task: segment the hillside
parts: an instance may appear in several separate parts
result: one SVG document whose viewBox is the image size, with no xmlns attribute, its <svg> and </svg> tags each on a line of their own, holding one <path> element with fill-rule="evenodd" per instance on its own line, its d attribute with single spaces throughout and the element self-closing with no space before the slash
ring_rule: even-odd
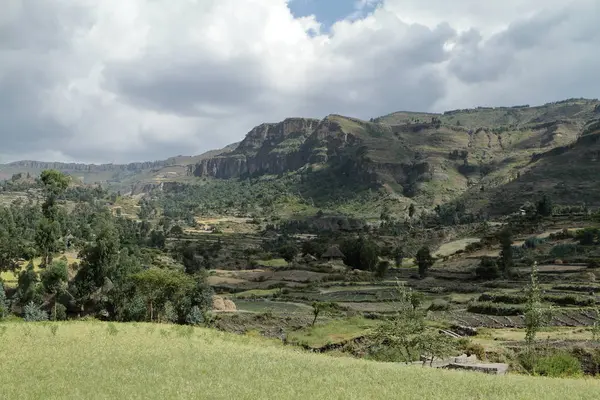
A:
<svg viewBox="0 0 600 400">
<path fill-rule="evenodd" d="M 101 183 L 116 186 L 125 186 L 141 182 L 172 180 L 179 179 L 188 175 L 188 166 L 193 165 L 206 158 L 211 158 L 234 148 L 239 144 L 235 143 L 222 149 L 209 151 L 197 156 L 175 156 L 164 160 L 144 162 L 137 162 L 126 164 L 94 164 L 51 162 L 24 160 L 0 165 L 0 180 L 10 179 L 15 174 L 21 173 L 36 176 L 46 169 L 55 169 L 73 176 L 77 181 L 87 184 Z"/>
<path fill-rule="evenodd" d="M 523 376 L 500 377 L 405 366 L 399 363 L 382 363 L 312 354 L 290 349 L 263 339 L 226 334 L 211 330 L 180 326 L 144 324 L 110 324 L 95 322 L 70 322 L 72 323 L 28 324 L 3 323 L 0 327 L 3 336 L 0 346 L 3 356 L 0 371 L 5 378 L 0 383 L 0 391 L 6 398 L 17 399 L 77 398 L 96 399 L 117 398 L 140 399 L 195 399 L 199 398 L 222 399 L 366 399 L 464 399 L 468 398 L 525 400 L 577 398 L 583 400 L 597 398 L 600 384 L 597 380 L 546 379 Z"/>
<path fill-rule="evenodd" d="M 328 169 L 352 175 L 357 182 L 376 184 L 400 196 L 431 206 L 453 200 L 470 189 L 483 190 L 507 184 L 539 163 L 552 163 L 540 155 L 573 144 L 600 114 L 600 102 L 594 100 L 572 99 L 537 107 L 519 106 L 448 111 L 442 114 L 397 112 L 369 122 L 333 114 L 320 121 L 309 119 L 287 119 L 279 123 L 261 125 L 251 130 L 237 148 L 214 157 L 204 159 L 189 169 L 194 175 L 226 179 L 254 176 L 273 175 Z"/>
<path fill-rule="evenodd" d="M 577 199 L 595 204 L 596 196 L 588 178 L 596 174 L 595 154 L 582 136 L 594 136 L 594 125 L 600 117 L 600 104 L 598 100 L 571 99 L 539 106 L 489 107 L 448 111 L 442 114 L 398 112 L 367 121 L 341 115 L 330 115 L 322 120 L 305 118 L 289 118 L 277 123 L 264 123 L 252 129 L 241 142 L 197 156 L 179 156 L 160 161 L 119 165 L 108 164 L 100 165 L 49 163 L 25 161 L 0 166 L 0 177 L 6 179 L 18 172 L 36 175 L 43 169 L 55 168 L 74 176 L 83 183 L 101 183 L 127 193 L 137 194 L 180 187 L 185 184 L 198 183 L 198 177 L 231 180 L 251 178 L 279 179 L 288 192 L 312 200 L 311 206 L 323 207 L 333 201 L 340 207 L 345 197 L 368 196 L 373 191 L 383 193 L 398 205 L 391 209 L 404 209 L 411 203 L 430 209 L 436 205 L 463 198 L 471 210 L 490 212 L 512 212 L 526 201 L 534 200 L 544 190 L 556 195 L 558 202 L 571 203 L 573 198 L 565 195 L 575 190 L 583 195 Z"/>
</svg>

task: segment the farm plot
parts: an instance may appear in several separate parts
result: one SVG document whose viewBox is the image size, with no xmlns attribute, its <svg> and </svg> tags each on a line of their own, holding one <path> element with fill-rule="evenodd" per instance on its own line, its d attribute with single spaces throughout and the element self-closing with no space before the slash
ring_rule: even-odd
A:
<svg viewBox="0 0 600 400">
<path fill-rule="evenodd" d="M 538 265 L 538 273 L 565 273 L 580 272 L 587 269 L 587 265 L 562 265 L 548 264 Z M 527 273 L 531 271 L 531 268 L 527 267 L 522 268 L 517 268 L 516 270 L 521 273 Z"/>
<path fill-rule="evenodd" d="M 453 323 L 466 326 L 476 327 L 499 328 L 521 328 L 525 327 L 525 320 L 523 315 L 509 316 L 496 316 L 471 313 L 459 311 L 453 311 L 444 315 Z M 579 327 L 592 326 L 594 322 L 599 320 L 593 310 L 577 309 L 571 310 L 561 310 L 556 312 L 548 325 L 559 327 Z"/>
<path fill-rule="evenodd" d="M 260 313 L 271 312 L 277 314 L 307 314 L 311 312 L 312 308 L 307 305 L 299 303 L 258 300 L 254 301 L 250 300 L 234 300 L 238 311 L 245 312 Z"/>
</svg>

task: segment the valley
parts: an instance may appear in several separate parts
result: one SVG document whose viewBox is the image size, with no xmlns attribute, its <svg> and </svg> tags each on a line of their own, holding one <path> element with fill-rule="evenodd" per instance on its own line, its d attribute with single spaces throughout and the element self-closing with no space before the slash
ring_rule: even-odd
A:
<svg viewBox="0 0 600 400">
<path fill-rule="evenodd" d="M 441 114 L 399 112 L 366 121 L 335 114 L 319 119 L 292 118 L 255 127 L 239 143 L 201 155 L 125 165 L 88 165 L 24 161 L 0 166 L 3 181 L 0 186 L 0 329 L 2 346 L 12 346 L 19 340 L 69 343 L 80 336 L 83 356 L 76 361 L 85 369 L 100 348 L 122 365 L 133 336 L 156 350 L 139 352 L 137 379 L 143 383 L 149 370 L 158 367 L 150 358 L 167 359 L 163 344 L 171 343 L 178 358 L 186 348 L 213 366 L 217 352 L 229 347 L 247 351 L 263 362 L 291 357 L 298 368 L 307 363 L 327 369 L 339 385 L 346 370 L 375 368 L 383 374 L 416 374 L 409 379 L 474 379 L 489 394 L 501 380 L 447 371 L 409 369 L 405 363 L 449 368 L 449 357 L 476 357 L 469 367 L 502 365 L 519 394 L 485 398 L 526 398 L 541 377 L 582 379 L 569 382 L 586 398 L 600 372 L 600 211 L 597 157 L 600 132 L 600 101 L 571 99 L 541 106 L 498 107 L 451 111 Z M 289 365 L 280 361 L 269 374 L 284 374 Z M 380 398 L 388 398 L 394 386 L 380 386 Z M 9 358 L 8 366 L 32 355 L 19 352 L 19 358 Z M 86 343 L 95 336 L 102 338 L 98 349 Z M 185 369 L 189 360 L 183 357 L 172 362 Z M 211 377 L 210 382 L 231 385 L 231 380 Z M 241 381 L 250 388 L 256 376 Z M 443 385 L 431 389 L 436 395 L 445 389 Z M 116 379 L 107 371 L 102 379 Z M 25 362 L 19 371 L 33 368 Z M 237 364 L 233 351 L 227 358 Z"/>
</svg>

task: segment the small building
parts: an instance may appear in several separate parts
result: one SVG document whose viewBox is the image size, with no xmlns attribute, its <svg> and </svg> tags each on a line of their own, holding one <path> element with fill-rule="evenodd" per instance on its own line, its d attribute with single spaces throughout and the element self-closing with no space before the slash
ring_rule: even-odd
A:
<svg viewBox="0 0 600 400">
<path fill-rule="evenodd" d="M 338 246 L 334 245 L 334 246 L 329 247 L 327 251 L 326 252 L 322 254 L 321 258 L 323 259 L 327 259 L 329 261 L 334 261 L 343 260 L 345 256 L 344 255 L 341 251 Z"/>
</svg>

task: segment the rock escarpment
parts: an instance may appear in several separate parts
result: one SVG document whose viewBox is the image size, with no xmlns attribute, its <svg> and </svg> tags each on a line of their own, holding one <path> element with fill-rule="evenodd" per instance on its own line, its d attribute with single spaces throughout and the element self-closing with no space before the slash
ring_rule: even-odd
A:
<svg viewBox="0 0 600 400">
<path fill-rule="evenodd" d="M 307 164 L 320 164 L 325 163 L 332 157 L 336 157 L 340 150 L 347 146 L 356 144 L 357 140 L 343 130 L 339 123 L 328 117 L 323 120 L 299 118 L 290 118 L 278 123 L 261 124 L 250 131 L 235 150 L 210 159 L 203 160 L 190 168 L 191 173 L 196 176 L 205 176 L 226 179 L 250 175 L 273 174 L 278 174 L 299 169 Z"/>
</svg>

